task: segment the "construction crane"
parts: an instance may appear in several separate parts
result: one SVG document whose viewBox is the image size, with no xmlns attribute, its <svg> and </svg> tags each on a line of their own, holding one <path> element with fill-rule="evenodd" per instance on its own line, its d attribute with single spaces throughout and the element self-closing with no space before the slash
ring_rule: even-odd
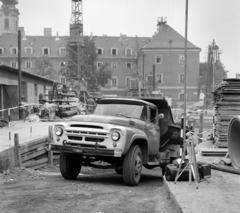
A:
<svg viewBox="0 0 240 213">
<path fill-rule="evenodd" d="M 71 10 L 72 14 L 71 13 L 70 28 L 70 36 L 67 45 L 66 57 L 67 59 L 66 70 L 66 74 L 67 86 L 74 89 L 78 91 L 78 95 L 80 95 L 80 91 L 84 91 L 87 92 L 87 86 L 85 81 L 84 80 L 88 70 L 88 57 L 85 51 L 84 37 L 83 32 L 83 28 L 82 5 L 82 0 L 72 0 Z"/>
</svg>

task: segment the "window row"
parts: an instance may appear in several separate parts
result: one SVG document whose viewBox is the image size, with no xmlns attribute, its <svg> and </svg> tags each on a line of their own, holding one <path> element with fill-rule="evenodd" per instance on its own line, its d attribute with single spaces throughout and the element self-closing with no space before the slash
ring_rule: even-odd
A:
<svg viewBox="0 0 240 213">
<path fill-rule="evenodd" d="M 161 55 L 156 55 L 155 58 L 155 64 L 162 64 L 163 62 L 163 56 Z M 184 64 L 185 62 L 185 56 L 183 55 L 179 55 L 179 62 L 180 64 Z M 113 65 L 111 66 L 113 69 L 116 68 L 117 64 L 117 62 L 112 62 Z M 99 67 L 98 65 L 99 68 L 103 63 L 102 62 L 97 62 L 99 63 Z M 132 68 L 127 68 L 130 69 Z M 131 66 L 130 64 L 129 66 Z"/>
<path fill-rule="evenodd" d="M 138 83 L 136 79 L 132 78 L 132 76 L 125 76 L 125 87 L 128 87 L 132 89 L 137 89 L 138 87 Z M 118 76 L 112 76 L 111 82 L 110 83 L 111 87 L 117 87 L 119 86 L 118 82 L 119 82 Z M 157 74 L 156 75 L 156 83 L 163 83 L 163 74 L 159 73 Z M 178 81 L 180 84 L 184 83 L 184 74 L 179 74 Z M 145 79 L 146 83 L 151 83 L 153 81 L 152 77 L 154 76 L 150 75 L 145 77 L 147 78 Z"/>
<path fill-rule="evenodd" d="M 133 55 L 133 51 L 132 48 L 126 48 L 124 52 L 125 55 L 127 56 L 131 56 Z M 115 55 L 119 55 L 119 53 L 118 48 L 111 48 L 110 53 L 110 54 L 114 56 Z M 102 48 L 97 48 L 96 51 L 97 54 L 100 55 L 104 55 L 104 49 Z"/>
<path fill-rule="evenodd" d="M 111 64 L 110 65 L 112 69 L 117 69 L 118 67 L 118 62 L 111 62 Z M 132 62 L 127 62 L 126 65 L 126 69 L 133 69 L 133 65 Z M 97 68 L 100 68 L 103 64 L 103 62 L 97 62 Z"/>
<path fill-rule="evenodd" d="M 42 55 L 49 55 L 51 54 L 51 50 L 50 47 L 42 47 L 41 51 L 42 53 Z M 24 50 L 25 55 L 33 55 L 34 49 L 33 47 L 25 47 Z M 10 54 L 13 55 L 17 55 L 18 53 L 18 47 L 11 47 L 10 50 Z M 66 54 L 66 48 L 64 47 L 62 47 L 58 49 L 58 54 L 61 55 L 65 56 Z M 0 55 L 2 55 L 6 54 L 6 49 L 2 47 L 0 47 Z"/>
<path fill-rule="evenodd" d="M 163 62 L 163 56 L 161 55 L 156 55 L 155 58 L 155 64 L 162 64 Z M 179 62 L 180 64 L 184 64 L 185 62 L 185 56 L 183 55 L 179 55 Z"/>
</svg>

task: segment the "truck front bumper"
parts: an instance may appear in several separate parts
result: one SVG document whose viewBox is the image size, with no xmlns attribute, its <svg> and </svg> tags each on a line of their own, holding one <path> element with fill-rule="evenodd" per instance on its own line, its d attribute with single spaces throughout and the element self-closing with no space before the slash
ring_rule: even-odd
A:
<svg viewBox="0 0 240 213">
<path fill-rule="evenodd" d="M 54 151 L 65 152 L 79 154 L 86 156 L 100 156 L 117 157 L 121 157 L 122 155 L 122 151 L 118 150 L 114 150 L 95 148 L 88 148 L 76 146 L 66 146 L 60 145 L 50 144 L 49 150 Z"/>
</svg>

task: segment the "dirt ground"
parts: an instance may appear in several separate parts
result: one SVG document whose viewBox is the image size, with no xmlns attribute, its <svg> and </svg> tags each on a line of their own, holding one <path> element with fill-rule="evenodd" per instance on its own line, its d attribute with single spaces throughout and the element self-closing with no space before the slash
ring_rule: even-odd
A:
<svg viewBox="0 0 240 213">
<path fill-rule="evenodd" d="M 124 186 L 122 175 L 117 174 L 112 170 L 100 170 L 84 167 L 77 179 L 73 181 L 63 179 L 60 173 L 58 167 L 50 167 L 35 171 L 30 169 L 18 168 L 0 174 L 0 213 L 26 213 L 30 212 L 47 213 L 123 213 L 153 213 L 157 212 L 166 213 L 173 213 L 177 212 L 175 204 L 170 199 L 170 197 L 164 185 L 160 168 L 149 170 L 144 169 L 140 184 L 136 187 Z"/>
</svg>

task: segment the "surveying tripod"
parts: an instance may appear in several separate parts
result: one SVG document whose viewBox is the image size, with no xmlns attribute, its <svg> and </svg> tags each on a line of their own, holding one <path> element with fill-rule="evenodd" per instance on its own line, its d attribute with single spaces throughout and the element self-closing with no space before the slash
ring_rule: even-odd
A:
<svg viewBox="0 0 240 213">
<path fill-rule="evenodd" d="M 175 185 L 178 179 L 187 168 L 189 171 L 189 184 L 191 184 L 192 179 L 192 175 L 193 173 L 193 178 L 196 184 L 196 188 L 198 189 L 199 175 L 197 165 L 196 157 L 194 149 L 193 138 L 193 137 L 190 131 L 186 135 L 188 138 L 185 143 L 184 146 L 183 152 L 180 163 L 175 179 Z M 182 163 L 183 163 L 185 159 L 185 155 L 187 149 L 189 156 L 188 164 L 187 162 L 186 166 L 182 169 Z"/>
</svg>

